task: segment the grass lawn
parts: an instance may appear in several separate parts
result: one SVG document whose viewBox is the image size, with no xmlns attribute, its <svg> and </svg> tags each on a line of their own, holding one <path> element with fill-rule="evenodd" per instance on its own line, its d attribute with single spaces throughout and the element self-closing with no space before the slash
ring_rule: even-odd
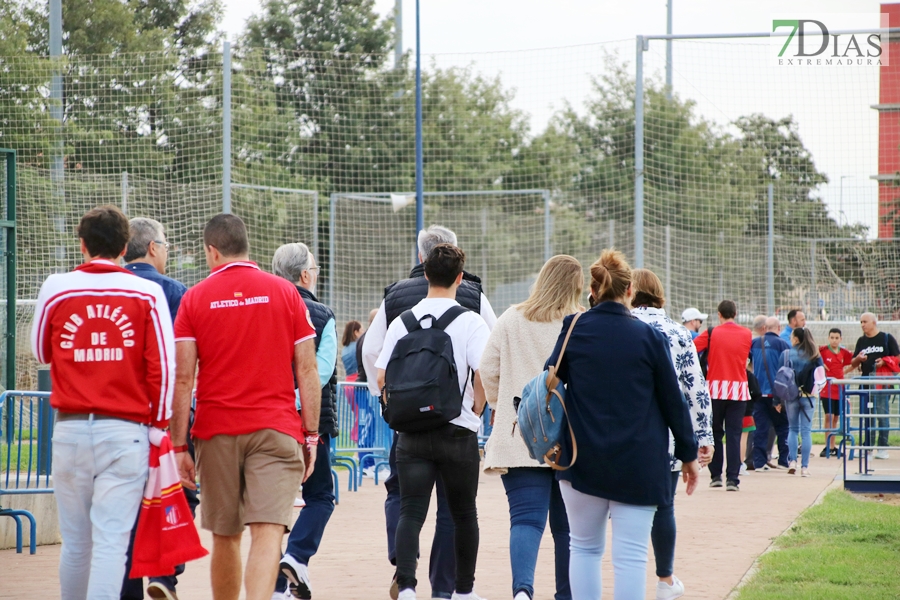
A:
<svg viewBox="0 0 900 600">
<path fill-rule="evenodd" d="M 19 446 L 16 444 L 9 446 L 5 443 L 0 443 L 0 472 L 7 472 L 7 460 L 9 460 L 10 471 L 16 471 L 16 462 L 19 461 L 19 472 L 24 472 L 28 471 L 29 452 L 29 446 L 33 447 L 31 454 L 31 471 L 37 471 L 37 447 L 36 442 L 32 442 L 27 440 L 23 440 L 21 448 L 21 453 L 19 453 Z"/>
<path fill-rule="evenodd" d="M 859 498 L 842 490 L 836 490 L 827 494 L 822 503 L 807 510 L 793 527 L 775 542 L 777 549 L 761 557 L 758 571 L 738 595 L 738 600 L 797 600 L 801 599 L 858 600 L 894 600 L 900 597 L 900 582 L 898 562 L 900 555 L 900 505 L 876 502 Z"/>
</svg>

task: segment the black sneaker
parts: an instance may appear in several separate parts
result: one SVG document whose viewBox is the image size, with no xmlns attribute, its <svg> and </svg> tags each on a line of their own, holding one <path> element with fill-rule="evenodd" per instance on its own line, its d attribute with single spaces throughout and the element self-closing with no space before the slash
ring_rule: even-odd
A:
<svg viewBox="0 0 900 600">
<path fill-rule="evenodd" d="M 829 449 L 827 446 L 820 452 L 819 457 L 825 458 L 826 457 L 831 453 L 829 453 Z"/>
<path fill-rule="evenodd" d="M 726 484 L 726 491 L 732 491 L 736 492 L 739 491 L 739 486 L 737 482 L 729 480 Z M 721 486 L 721 481 L 720 484 Z"/>
<path fill-rule="evenodd" d="M 837 447 L 831 449 L 831 456 L 834 457 L 840 457 L 840 453 Z"/>
<path fill-rule="evenodd" d="M 721 477 L 715 477 L 717 478 L 712 478 L 712 479 L 709 485 L 710 488 L 719 488 L 723 487 L 723 483 Z"/>
</svg>

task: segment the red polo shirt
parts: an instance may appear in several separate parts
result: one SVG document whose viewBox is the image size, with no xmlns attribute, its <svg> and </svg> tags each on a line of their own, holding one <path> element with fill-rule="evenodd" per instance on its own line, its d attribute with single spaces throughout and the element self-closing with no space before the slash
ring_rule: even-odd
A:
<svg viewBox="0 0 900 600">
<path fill-rule="evenodd" d="M 175 323 L 175 341 L 196 341 L 199 363 L 196 390 L 196 412 L 192 436 L 207 440 L 216 435 L 241 435 L 265 429 L 273 429 L 302 440 L 305 432 L 295 407 L 293 363 L 295 345 L 316 336 L 307 308 L 293 285 L 283 279 L 261 271 L 252 261 L 228 263 L 214 270 L 208 278 L 187 291 L 182 300 Z"/>
</svg>

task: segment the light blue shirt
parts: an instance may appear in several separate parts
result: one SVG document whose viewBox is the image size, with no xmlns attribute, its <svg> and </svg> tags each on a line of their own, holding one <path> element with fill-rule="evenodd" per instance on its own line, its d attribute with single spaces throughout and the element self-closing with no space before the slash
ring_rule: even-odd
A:
<svg viewBox="0 0 900 600">
<path fill-rule="evenodd" d="M 791 336 L 793 329 L 789 326 L 785 326 L 785 327 L 782 331 L 779 337 L 783 339 L 789 343 L 789 345 L 791 340 Z"/>
<path fill-rule="evenodd" d="M 317 364 L 321 388 L 328 384 L 335 369 L 337 357 L 338 342 L 337 337 L 335 320 L 332 317 L 326 324 L 323 330 L 316 354 Z"/>
</svg>

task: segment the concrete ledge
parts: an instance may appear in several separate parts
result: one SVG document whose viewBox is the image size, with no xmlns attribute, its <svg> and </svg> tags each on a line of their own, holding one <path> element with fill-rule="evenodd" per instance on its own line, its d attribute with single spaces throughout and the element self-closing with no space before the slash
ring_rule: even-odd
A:
<svg viewBox="0 0 900 600">
<path fill-rule="evenodd" d="M 37 523 L 37 545 L 57 544 L 61 543 L 61 537 L 59 531 L 57 506 L 54 494 L 3 495 L 0 499 L 4 508 L 21 509 L 30 511 L 34 516 Z M 9 517 L 0 517 L 0 549 L 15 548 L 16 534 L 16 525 L 15 520 Z M 27 547 L 30 542 L 30 525 L 23 518 L 23 549 L 27 553 Z"/>
</svg>

